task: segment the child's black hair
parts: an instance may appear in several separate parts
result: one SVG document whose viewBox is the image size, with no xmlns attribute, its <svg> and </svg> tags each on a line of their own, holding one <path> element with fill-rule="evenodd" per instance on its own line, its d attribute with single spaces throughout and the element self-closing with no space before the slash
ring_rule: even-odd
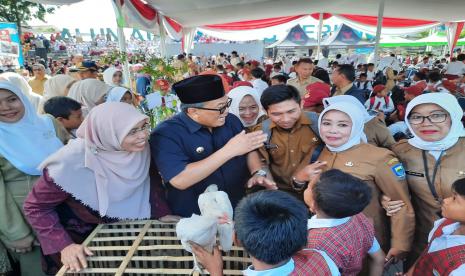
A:
<svg viewBox="0 0 465 276">
<path fill-rule="evenodd" d="M 332 169 L 323 173 L 318 181 L 312 188 L 313 198 L 318 208 L 331 218 L 342 218 L 355 215 L 361 212 L 369 203 L 371 199 L 371 190 L 369 186 L 360 179 L 336 169 Z"/>
<path fill-rule="evenodd" d="M 266 190 L 251 194 L 240 201 L 235 211 L 235 230 L 237 238 L 248 253 L 256 259 L 270 265 L 274 265 L 289 259 L 306 245 L 307 241 L 307 223 L 308 213 L 307 209 L 303 203 L 294 197 L 282 191 L 276 191 Z"/>
<path fill-rule="evenodd" d="M 69 115 L 70 117 L 72 111 L 76 111 L 81 109 L 81 104 L 73 99 L 68 97 L 61 96 L 57 96 L 51 98 L 44 103 L 44 111 L 49 114 L 56 118 L 60 117 L 65 119 L 69 119 Z"/>
<path fill-rule="evenodd" d="M 465 178 L 463 178 L 455 181 L 452 185 L 452 190 L 456 192 L 459 195 L 465 197 Z"/>
<path fill-rule="evenodd" d="M 274 80 L 273 79 L 278 81 L 283 84 L 284 84 L 288 81 L 287 80 L 286 76 L 279 74 L 274 76 L 270 79 Z"/>
</svg>

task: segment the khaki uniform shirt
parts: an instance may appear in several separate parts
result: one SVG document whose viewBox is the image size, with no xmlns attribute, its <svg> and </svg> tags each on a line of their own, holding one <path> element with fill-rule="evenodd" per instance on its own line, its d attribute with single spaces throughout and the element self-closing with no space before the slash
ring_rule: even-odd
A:
<svg viewBox="0 0 465 276">
<path fill-rule="evenodd" d="M 44 78 L 45 79 L 39 80 L 35 78 L 32 79 L 28 82 L 32 89 L 32 91 L 40 95 L 43 95 L 44 90 L 44 86 L 45 82 L 49 79 L 46 75 Z"/>
<path fill-rule="evenodd" d="M 271 174 L 279 189 L 289 192 L 302 198 L 303 191 L 299 192 L 295 191 L 292 187 L 292 178 L 297 169 L 309 164 L 314 148 L 322 142 L 310 128 L 311 123 L 307 116 L 302 112 L 301 116 L 294 127 L 290 131 L 282 129 L 272 122 L 270 123 L 271 135 L 270 144 L 278 147 L 271 149 L 260 148 L 259 153 L 262 159 L 268 164 Z M 262 130 L 261 123 L 252 130 Z"/>
<path fill-rule="evenodd" d="M 323 81 L 315 77 L 311 76 L 310 77 L 301 82 L 298 77 L 290 79 L 287 82 L 288 85 L 291 85 L 298 89 L 299 92 L 301 97 L 303 98 L 307 92 L 306 87 L 311 84 L 317 82 L 323 82 Z"/>
<path fill-rule="evenodd" d="M 324 170 L 337 169 L 350 174 L 361 179 L 368 184 L 372 191 L 372 199 L 370 203 L 363 212 L 368 217 L 373 220 L 376 237 L 385 252 L 391 247 L 405 251 L 409 251 L 410 249 L 415 227 L 415 217 L 412 205 L 410 202 L 408 187 L 405 178 L 405 173 L 400 162 L 391 151 L 368 144 L 363 143 L 341 152 L 330 152 L 326 147 L 321 154 L 318 160 L 328 162 Z M 380 204 L 380 198 L 383 193 L 388 196 L 393 200 L 403 200 L 406 204 L 396 215 L 391 217 L 390 228 L 388 218 L 385 211 Z"/>
<path fill-rule="evenodd" d="M 426 180 L 422 154 L 422 150 L 410 145 L 407 140 L 403 140 L 394 145 L 392 149 L 402 162 L 405 167 L 407 180 L 411 193 L 411 199 L 416 215 L 416 225 L 414 245 L 412 253 L 417 257 L 424 249 L 428 243 L 427 241 L 428 235 L 433 226 L 433 222 L 440 218 L 441 206 L 434 198 Z M 442 199 L 452 196 L 452 192 L 451 188 L 454 181 L 465 177 L 465 153 L 463 150 L 465 147 L 465 138 L 460 138 L 458 142 L 451 148 L 445 151 L 441 157 L 434 184 L 438 196 Z M 436 160 L 430 153 L 426 153 L 429 174 L 431 181 Z"/>
<path fill-rule="evenodd" d="M 351 83 L 346 86 L 340 89 L 337 86 L 336 89 L 335 93 L 332 96 L 344 95 L 347 91 L 351 89 L 353 85 L 353 83 Z"/>
<path fill-rule="evenodd" d="M 384 121 L 376 117 L 366 123 L 365 122 L 364 131 L 367 137 L 367 143 L 380 147 L 389 149 L 396 143 L 395 140 L 391 134 Z"/>
</svg>

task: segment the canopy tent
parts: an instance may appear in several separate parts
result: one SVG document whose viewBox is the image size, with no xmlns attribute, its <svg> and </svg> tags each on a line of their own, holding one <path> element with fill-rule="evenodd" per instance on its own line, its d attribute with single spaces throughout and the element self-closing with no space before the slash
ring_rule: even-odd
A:
<svg viewBox="0 0 465 276">
<path fill-rule="evenodd" d="M 405 0 L 390 0 L 385 4 L 385 0 L 374 1 L 358 0 L 342 0 L 320 1 L 296 0 L 289 1 L 267 0 L 240 0 L 236 1 L 224 0 L 185 0 L 181 1 L 163 0 L 111 0 L 120 8 L 119 25 L 124 23 L 128 28 L 137 22 L 137 26 L 145 26 L 151 30 L 164 30 L 172 37 L 182 37 L 187 49 L 191 48 L 185 43 L 192 41 L 191 37 L 196 28 L 201 27 L 211 31 L 226 32 L 242 31 L 254 29 L 258 30 L 275 26 L 306 16 L 311 12 L 316 13 L 324 13 L 331 12 L 346 21 L 347 25 L 356 24 L 360 27 L 369 27 L 373 30 L 377 24 L 377 43 L 379 40 L 382 29 L 391 32 L 396 29 L 404 29 L 410 32 L 413 27 L 416 31 L 443 23 L 464 21 L 464 16 L 461 8 L 464 0 L 449 0 L 446 5 L 443 1 Z M 51 4 L 66 4 L 75 3 L 80 0 L 29 0 L 36 2 Z M 456 32 L 460 33 L 456 24 L 455 31 L 450 34 L 455 40 L 450 43 L 456 43 Z M 130 12 L 137 12 L 129 16 Z"/>
<path fill-rule="evenodd" d="M 400 37 L 384 36 L 380 41 L 380 46 L 383 47 L 397 47 L 408 46 L 415 41 L 410 40 Z"/>
<path fill-rule="evenodd" d="M 314 47 L 318 45 L 317 40 L 308 37 L 305 32 L 300 25 L 297 24 L 292 28 L 289 31 L 286 37 L 266 47 L 267 48 L 284 47 L 288 48 L 295 47 Z"/>
<path fill-rule="evenodd" d="M 322 42 L 322 45 L 331 47 L 350 46 L 372 46 L 374 42 L 362 41 L 358 34 L 350 27 L 344 24 L 342 24 L 337 31 L 332 34 L 332 35 Z"/>
</svg>

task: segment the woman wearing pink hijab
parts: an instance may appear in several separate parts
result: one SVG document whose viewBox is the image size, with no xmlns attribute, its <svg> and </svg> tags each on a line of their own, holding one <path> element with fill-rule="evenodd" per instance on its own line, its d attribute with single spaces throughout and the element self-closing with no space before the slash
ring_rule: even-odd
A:
<svg viewBox="0 0 465 276">
<path fill-rule="evenodd" d="M 45 260 L 43 270 L 48 274 L 55 274 L 62 264 L 71 270 L 78 271 L 86 266 L 85 256 L 93 254 L 88 248 L 80 245 L 97 224 L 112 222 L 125 219 L 140 219 L 157 218 L 167 215 L 169 211 L 163 201 L 158 197 L 155 187 L 151 187 L 149 174 L 150 158 L 150 151 L 147 140 L 149 133 L 148 118 L 131 105 L 119 102 L 101 104 L 93 109 L 77 131 L 77 137 L 60 150 L 45 160 L 40 166 L 43 172 L 24 204 L 25 214 L 40 241 Z"/>
</svg>

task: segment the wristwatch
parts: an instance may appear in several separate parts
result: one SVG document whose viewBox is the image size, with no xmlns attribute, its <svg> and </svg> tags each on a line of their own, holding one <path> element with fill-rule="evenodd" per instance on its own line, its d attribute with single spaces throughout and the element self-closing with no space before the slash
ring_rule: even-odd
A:
<svg viewBox="0 0 465 276">
<path fill-rule="evenodd" d="M 251 175 L 253 176 L 257 175 L 259 176 L 266 177 L 267 175 L 267 171 L 264 170 L 264 169 L 260 169 L 256 171 Z"/>
<path fill-rule="evenodd" d="M 305 189 L 309 182 L 307 181 L 298 181 L 295 176 L 293 177 L 292 178 L 292 188 L 297 191 L 303 191 L 301 190 Z"/>
</svg>

